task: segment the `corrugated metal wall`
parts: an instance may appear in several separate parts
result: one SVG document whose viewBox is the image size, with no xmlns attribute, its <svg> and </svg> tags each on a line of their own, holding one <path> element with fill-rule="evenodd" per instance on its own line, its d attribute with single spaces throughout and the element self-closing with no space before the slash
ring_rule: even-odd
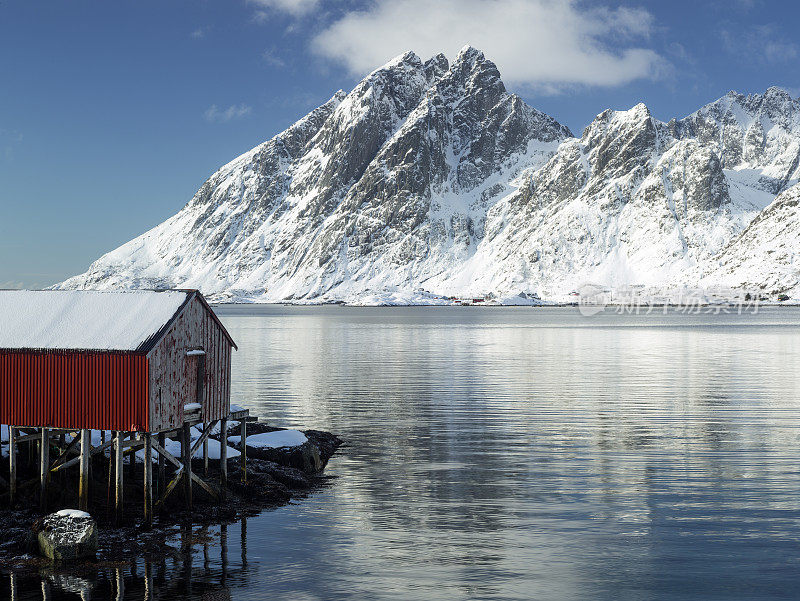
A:
<svg viewBox="0 0 800 601">
<path fill-rule="evenodd" d="M 169 330 L 149 354 L 150 364 L 150 393 L 152 400 L 151 426 L 153 431 L 172 429 L 181 426 L 183 418 L 183 405 L 196 401 L 196 359 L 192 360 L 185 355 L 189 349 L 203 349 L 206 355 L 203 407 L 203 419 L 210 422 L 228 415 L 230 402 L 231 345 L 221 329 L 198 299 L 194 298 L 187 305 Z"/>
<path fill-rule="evenodd" d="M 0 351 L 0 423 L 19 426 L 136 431 L 147 431 L 149 427 L 148 396 L 148 364 L 146 356 L 116 353 Z"/>
</svg>

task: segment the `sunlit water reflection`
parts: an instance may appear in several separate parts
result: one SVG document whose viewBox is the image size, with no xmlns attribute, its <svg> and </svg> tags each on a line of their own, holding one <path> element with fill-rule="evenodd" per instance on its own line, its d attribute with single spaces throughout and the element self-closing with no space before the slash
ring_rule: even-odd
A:
<svg viewBox="0 0 800 601">
<path fill-rule="evenodd" d="M 234 400 L 275 425 L 318 428 L 337 432 L 350 444 L 328 464 L 335 483 L 298 503 L 248 519 L 244 538 L 237 524 L 228 527 L 227 561 L 220 562 L 219 529 L 211 533 L 211 558 L 204 564 L 204 546 L 195 543 L 188 572 L 176 563 L 175 572 L 194 582 L 195 593 L 176 585 L 165 599 L 200 598 L 195 591 L 237 599 L 789 599 L 800 597 L 800 392 L 800 309 L 763 309 L 756 315 L 580 315 L 576 309 L 272 307 L 219 307 L 218 312 L 241 348 L 234 356 Z M 138 590 L 124 598 L 143 598 Z M 142 583 L 141 573 L 128 587 Z"/>
</svg>

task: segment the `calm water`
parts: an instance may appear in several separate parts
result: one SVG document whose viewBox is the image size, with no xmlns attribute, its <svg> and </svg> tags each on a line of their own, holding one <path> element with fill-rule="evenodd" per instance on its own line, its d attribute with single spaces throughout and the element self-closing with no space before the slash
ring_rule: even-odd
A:
<svg viewBox="0 0 800 601">
<path fill-rule="evenodd" d="M 303 501 L 227 527 L 183 534 L 194 537 L 179 558 L 149 570 L 162 573 L 155 598 L 184 599 L 564 599 L 797 599 L 800 591 L 800 309 L 763 309 L 756 315 L 580 315 L 576 309 L 454 308 L 232 307 L 217 310 L 241 348 L 234 356 L 234 400 L 276 425 L 326 429 L 341 434 L 350 444 L 328 464 L 334 483 Z M 121 570 L 127 599 L 144 599 L 143 564 Z M 93 599 L 113 589 L 114 572 L 106 571 Z"/>
</svg>

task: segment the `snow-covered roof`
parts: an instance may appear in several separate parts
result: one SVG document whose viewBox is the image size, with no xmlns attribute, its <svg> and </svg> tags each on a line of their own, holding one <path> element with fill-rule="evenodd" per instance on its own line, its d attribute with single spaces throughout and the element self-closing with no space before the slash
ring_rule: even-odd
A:
<svg viewBox="0 0 800 601">
<path fill-rule="evenodd" d="M 167 325 L 193 292 L 189 291 L 131 291 L 119 292 L 97 291 L 59 291 L 0 290 L 0 349 L 70 349 L 108 351 L 138 351 Z"/>
</svg>

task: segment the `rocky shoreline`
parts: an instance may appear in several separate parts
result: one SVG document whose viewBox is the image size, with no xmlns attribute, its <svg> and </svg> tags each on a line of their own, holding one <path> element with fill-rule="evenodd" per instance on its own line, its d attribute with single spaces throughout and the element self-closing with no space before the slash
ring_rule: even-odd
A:
<svg viewBox="0 0 800 601">
<path fill-rule="evenodd" d="M 187 510 L 181 493 L 176 490 L 156 517 L 152 528 L 147 528 L 142 519 L 141 496 L 137 481 L 125 485 L 133 489 L 126 493 L 126 520 L 118 527 L 111 520 L 110 501 L 104 503 L 105 489 L 102 459 L 98 458 L 93 474 L 93 493 L 90 512 L 97 525 L 97 550 L 93 558 L 66 562 L 54 561 L 41 555 L 36 543 L 44 518 L 43 514 L 33 509 L 33 490 L 28 491 L 15 508 L 0 507 L 0 528 L 4 533 L 0 547 L 0 571 L 38 572 L 44 569 L 67 574 L 74 574 L 127 563 L 140 556 L 156 563 L 181 550 L 183 542 L 175 546 L 176 538 L 183 540 L 187 528 L 230 524 L 247 517 L 303 499 L 310 493 L 329 484 L 332 478 L 322 472 L 331 457 L 344 442 L 336 435 L 318 430 L 303 430 L 306 441 L 299 445 L 277 448 L 263 448 L 248 444 L 246 477 L 242 472 L 239 458 L 228 459 L 228 484 L 226 501 L 220 504 L 198 487 L 194 492 L 192 512 Z M 56 487 L 50 506 L 53 511 L 68 507 L 67 500 L 75 497 L 70 485 L 74 479 L 67 479 L 62 487 Z M 259 423 L 250 423 L 247 428 L 248 437 L 284 430 Z M 219 472 L 219 460 L 209 460 L 209 477 L 214 478 Z M 194 459 L 192 468 L 201 474 L 204 468 L 202 460 Z M 228 430 L 229 439 L 239 434 L 239 425 Z M 242 444 L 228 444 L 240 449 Z"/>
</svg>

